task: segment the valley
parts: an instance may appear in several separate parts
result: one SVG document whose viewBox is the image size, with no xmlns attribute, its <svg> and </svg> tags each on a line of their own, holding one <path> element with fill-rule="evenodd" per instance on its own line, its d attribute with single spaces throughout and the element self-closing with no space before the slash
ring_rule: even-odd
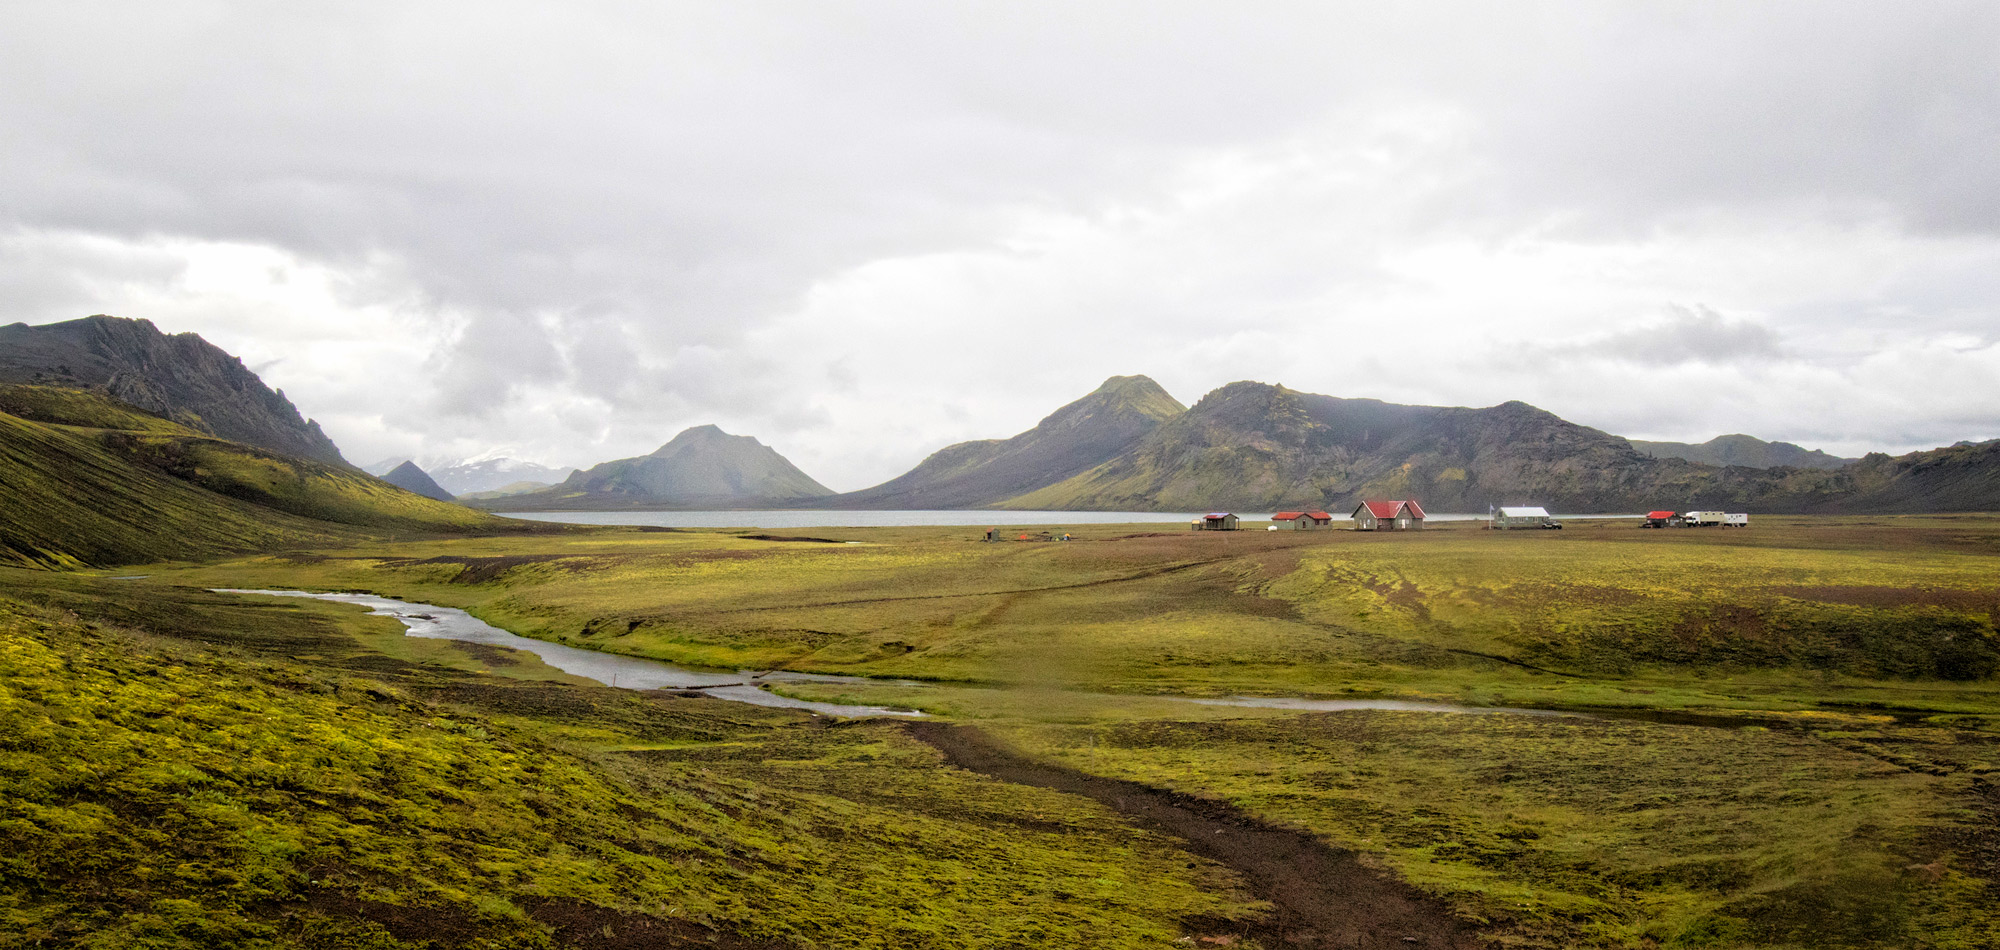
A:
<svg viewBox="0 0 2000 950">
<path fill-rule="evenodd" d="M 582 913 L 619 927 L 700 927 L 727 946 L 1147 946 L 1203 938 L 1270 947 L 1343 945 L 1270 901 L 1256 852 L 1221 852 L 1175 837 L 1181 819 L 1139 808 L 1156 791 L 1229 822 L 1303 832 L 1426 919 L 1421 946 L 1978 946 L 2000 933 L 1991 884 L 2000 873 L 2000 518 L 1765 518 L 1750 532 L 1636 531 L 1631 522 L 1580 523 L 1567 532 L 1490 532 L 1462 522 L 1404 535 L 1161 531 L 1156 525 L 1075 525 L 1073 543 L 987 543 L 960 527 L 815 530 L 782 539 L 745 532 L 606 528 L 554 536 L 406 539 L 109 571 L 0 571 L 0 596 L 12 605 L 13 701 L 28 702 L 48 721 L 151 741 L 141 707 L 85 670 L 179 669 L 158 687 L 233 683 L 212 727 L 257 745 L 268 766 L 306 770 L 275 784 L 222 759 L 196 759 L 201 776 L 143 773 L 130 792 L 157 802 L 220 791 L 255 826 L 294 843 L 270 856 L 258 887 L 189 898 L 185 883 L 99 900 L 108 925 L 160 900 L 192 900 L 206 919 L 278 934 L 284 927 L 370 935 L 385 947 L 557 934 L 571 946 L 614 946 L 563 928 Z M 916 708 L 934 725 L 864 720 L 848 724 L 709 698 L 613 689 L 549 669 L 530 654 L 402 636 L 394 622 L 350 607 L 209 593 L 210 586 L 358 590 L 470 612 L 522 636 L 721 671 L 754 667 L 870 677 L 860 682 L 782 682 L 768 688 L 803 699 Z M 426 757 L 393 768 L 306 753 L 304 725 L 252 725 L 283 716 L 336 716 Z M 1374 710 L 1320 712 L 1189 703 L 1213 697 L 1389 698 L 1567 710 L 1559 717 Z M 77 826 L 64 852 L 152 865 L 181 845 Z M 824 881 L 794 894 L 782 867 L 868 867 L 836 912 Z M 421 837 L 353 838 L 340 824 L 388 809 L 420 820 Z M 307 885 L 287 869 L 371 842 L 362 866 Z M 575 843 L 482 857 L 503 821 L 524 842 L 545 834 Z M 519 769 L 479 780 L 486 792 L 445 792 L 504 749 Z M 204 848 L 273 840 L 241 823 L 207 830 Z M 48 808 L 84 808 L 60 783 L 19 786 Z M 1341 933 L 1361 946 L 1405 946 L 1401 934 L 1364 927 Z M 35 732 L 27 760 L 53 769 L 55 733 Z M 344 806 L 312 819 L 295 810 L 348 787 Z M 449 934 L 416 928 L 398 907 L 452 922 Z M 424 868 L 392 885 L 366 867 Z M 689 839 L 661 852 L 653 820 Z M 1095 795 L 1093 782 L 1130 783 L 1129 795 Z M 1018 767 L 950 741 L 989 743 Z M 970 905 L 1020 907 L 1023 914 L 964 914 Z M 613 868 L 624 882 L 615 893 L 593 878 Z"/>
<path fill-rule="evenodd" d="M 1170 501 L 1237 507 L 1392 490 L 1448 510 L 1489 495 L 1561 499 L 1563 512 L 1664 497 L 1753 507 L 1751 528 L 1646 531 L 1633 518 L 1570 518 L 1559 531 L 1491 531 L 1482 518 L 1433 518 L 1419 531 L 1190 531 L 1183 516 L 1038 515 L 1018 532 L 952 524 L 766 529 L 561 524 L 478 512 L 408 461 L 371 476 L 318 447 L 315 428 L 226 353 L 128 321 L 93 317 L 51 330 L 68 365 L 41 366 L 16 349 L 0 397 L 0 947 L 577 948 L 1447 947 L 1982 948 L 2000 941 L 2000 516 L 1972 512 L 1992 490 L 1992 442 L 1824 469 L 1720 467 L 1663 457 L 1517 402 L 1482 410 L 1395 406 L 1238 382 L 1186 408 L 1144 377 L 1118 377 L 1015 438 L 953 445 L 878 492 L 833 494 L 758 440 L 696 426 L 648 456 L 602 464 L 534 492 L 582 508 L 646 509 L 660 498 L 817 509 L 806 525 L 885 503 L 1153 510 Z M 496 479 L 536 470 L 498 459 L 454 474 Z M 1782 513 L 1867 503 L 1875 514 Z"/>
</svg>

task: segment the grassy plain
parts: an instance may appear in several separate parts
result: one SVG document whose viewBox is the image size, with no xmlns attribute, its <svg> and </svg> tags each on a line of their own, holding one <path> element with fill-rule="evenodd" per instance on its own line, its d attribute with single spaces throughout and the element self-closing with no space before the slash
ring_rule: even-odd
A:
<svg viewBox="0 0 2000 950">
<path fill-rule="evenodd" d="M 2000 601 L 2000 520 L 1971 517 L 1882 519 L 1764 519 L 1752 530 L 1637 531 L 1627 522 L 1579 522 L 1564 532 L 1494 532 L 1448 526 L 1402 536 L 1344 532 L 1219 534 L 1085 525 L 1072 543 L 980 543 L 968 529 L 859 529 L 811 532 L 818 541 L 761 539 L 749 532 L 610 531 L 585 538 L 444 540 L 239 560 L 162 575 L 202 585 L 366 590 L 457 607 L 523 635 L 698 666 L 776 668 L 1025 688 L 1178 695 L 1392 695 L 1494 704 L 1802 709 L 1833 701 L 1975 713 L 2000 711 L 2000 646 L 1991 619 Z"/>
<path fill-rule="evenodd" d="M 1087 801 L 938 768 L 937 754 L 883 722 L 842 726 L 783 711 L 572 684 L 522 654 L 485 655 L 434 641 L 417 663 L 395 657 L 409 646 L 397 623 L 337 605 L 247 600 L 148 584 L 0 571 L 0 947 L 322 947 L 707 945 L 754 947 L 1168 946 L 1186 915 L 1228 916 L 1249 910 L 1224 874 Z"/>
<path fill-rule="evenodd" d="M 462 608 L 519 634 L 692 665 L 839 672 L 915 682 L 785 686 L 799 696 L 904 705 L 979 723 L 1026 753 L 1088 772 L 1217 799 L 1352 850 L 1447 901 L 1503 945 L 1534 947 L 1980 947 L 2000 944 L 2000 637 L 2000 517 L 1761 518 L 1751 530 L 1638 531 L 1628 522 L 1573 522 L 1565 532 L 1489 532 L 1451 524 L 1408 535 L 1191 532 L 1130 526 L 1081 526 L 1070 543 L 980 543 L 977 530 L 932 528 L 749 532 L 611 530 L 566 536 L 407 541 L 140 569 L 145 581 L 64 580 L 91 597 L 13 585 L 24 611 L 71 611 L 134 627 L 174 625 L 177 644 L 220 625 L 187 587 L 276 587 L 363 591 Z M 757 896 L 713 921 L 805 945 L 840 945 L 823 929 L 769 930 L 769 920 L 806 921 L 812 901 L 891 892 L 938 873 L 992 900 L 1009 874 L 1048 861 L 1113 883 L 1065 886 L 1029 916 L 1160 941 L 1196 906 L 1243 907 L 1212 867 L 1177 868 L 1142 834 L 1107 852 L 1075 811 L 1040 838 L 994 833 L 1079 804 L 947 770 L 888 723 L 806 731 L 737 709 L 692 742 L 577 706 L 524 716 L 513 699 L 468 709 L 461 699 L 514 673 L 549 681 L 533 689 L 602 696 L 536 664 L 500 670 L 491 658 L 379 631 L 338 650 L 284 646 L 209 662 L 335 667 L 326 677 L 388 676 L 404 703 L 452 702 L 481 729 L 599 776 L 589 795 L 636 795 L 660 782 L 697 799 L 716 774 L 768 786 L 758 819 L 811 830 L 823 810 L 938 823 L 899 841 L 924 854 L 798 897 L 775 877 L 688 878 L 683 887 Z M 1186 703 L 1231 695 L 1414 699 L 1591 710 L 1592 719 L 1388 712 L 1307 714 Z M 1060 940 L 921 928 L 899 945 L 1053 945 Z M 628 909 L 694 906 L 663 882 L 655 905 L 563 883 L 565 899 Z M 738 843 L 770 831 L 676 811 L 683 832 Z M 887 897 L 863 898 L 841 926 L 901 927 Z M 462 894 L 568 879 L 559 871 L 513 869 Z M 393 906 L 457 900 L 444 890 L 380 893 Z M 842 856 L 854 842 L 805 834 L 796 847 Z M 561 835 L 613 833 L 579 815 L 557 818 Z M 1157 900 L 1128 892 L 1149 874 L 1164 882 Z M 711 706 L 620 699 L 648 710 Z M 1072 945 L 1121 946 L 1116 936 Z"/>
</svg>

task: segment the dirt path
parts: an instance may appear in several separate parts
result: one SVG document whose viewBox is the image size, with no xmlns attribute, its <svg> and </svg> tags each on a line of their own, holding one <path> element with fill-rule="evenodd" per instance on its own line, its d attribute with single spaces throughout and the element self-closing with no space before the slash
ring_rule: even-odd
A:
<svg viewBox="0 0 2000 950">
<path fill-rule="evenodd" d="M 1232 935 L 1254 938 L 1266 947 L 1341 950 L 1376 948 L 1440 948 L 1476 950 L 1485 946 L 1471 927 L 1456 920 L 1445 906 L 1360 864 L 1354 855 L 1331 847 L 1308 835 L 1267 825 L 1224 804 L 1036 762 L 1006 749 L 973 727 L 926 722 L 905 725 L 910 734 L 940 750 L 951 764 L 1005 781 L 1086 796 L 1110 807 L 1144 827 L 1185 839 L 1187 850 L 1237 870 L 1255 896 L 1274 905 L 1272 913 L 1256 922 L 1189 921 L 1188 925 L 1206 935 Z"/>
</svg>

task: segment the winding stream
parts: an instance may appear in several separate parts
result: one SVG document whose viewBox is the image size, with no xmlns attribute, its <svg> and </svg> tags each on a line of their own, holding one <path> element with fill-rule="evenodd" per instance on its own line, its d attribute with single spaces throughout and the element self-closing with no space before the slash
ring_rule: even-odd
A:
<svg viewBox="0 0 2000 950">
<path fill-rule="evenodd" d="M 760 683 L 777 682 L 883 683 L 887 681 L 864 678 L 791 673 L 782 671 L 749 671 L 736 673 L 698 672 L 655 660 L 600 652 L 514 635 L 482 621 L 461 609 L 407 602 L 367 594 L 325 593 L 291 590 L 214 589 L 220 593 L 297 597 L 354 604 L 370 608 L 373 615 L 393 616 L 406 626 L 408 636 L 462 641 L 531 652 L 556 669 L 612 687 L 639 690 L 668 689 L 698 692 L 715 698 L 754 705 L 808 710 L 819 714 L 848 717 L 921 716 L 921 712 L 884 707 L 816 702 L 780 696 L 761 688 Z"/>
<path fill-rule="evenodd" d="M 595 651 L 515 635 L 479 620 L 461 609 L 401 601 L 369 594 L 218 588 L 214 592 L 310 598 L 366 606 L 376 615 L 394 616 L 406 626 L 408 636 L 462 641 L 533 653 L 555 669 L 617 688 L 686 690 L 724 700 L 762 706 L 801 709 L 819 714 L 848 717 L 923 717 L 920 711 L 877 706 L 825 703 L 780 696 L 763 688 L 763 683 L 806 682 L 912 686 L 932 685 L 915 681 L 777 671 L 700 672 L 657 660 Z M 1589 715 L 1555 710 L 1380 699 L 1317 699 L 1282 697 L 1252 697 L 1202 698 L 1158 696 L 1152 698 L 1202 705 L 1313 711 L 1382 710 L 1466 714 L 1512 714 L 1545 717 L 1585 717 Z"/>
</svg>

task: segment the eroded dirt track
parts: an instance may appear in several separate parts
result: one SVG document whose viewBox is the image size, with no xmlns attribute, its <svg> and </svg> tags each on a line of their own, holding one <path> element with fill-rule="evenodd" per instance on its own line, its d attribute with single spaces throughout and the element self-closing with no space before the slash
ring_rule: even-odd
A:
<svg viewBox="0 0 2000 950">
<path fill-rule="evenodd" d="M 1471 927 L 1460 922 L 1441 904 L 1362 865 L 1353 854 L 1335 849 L 1305 834 L 1268 825 L 1222 803 L 1087 774 L 1021 757 L 973 727 L 924 722 L 905 724 L 911 735 L 940 750 L 951 764 L 1009 782 L 1037 786 L 1093 798 L 1143 826 L 1185 839 L 1187 850 L 1237 870 L 1255 896 L 1274 905 L 1262 920 L 1241 923 L 1207 920 L 1189 922 L 1190 927 L 1209 934 L 1232 934 L 1254 938 L 1266 947 L 1366 950 L 1373 948 L 1443 948 L 1473 950 L 1486 946 Z"/>
</svg>

